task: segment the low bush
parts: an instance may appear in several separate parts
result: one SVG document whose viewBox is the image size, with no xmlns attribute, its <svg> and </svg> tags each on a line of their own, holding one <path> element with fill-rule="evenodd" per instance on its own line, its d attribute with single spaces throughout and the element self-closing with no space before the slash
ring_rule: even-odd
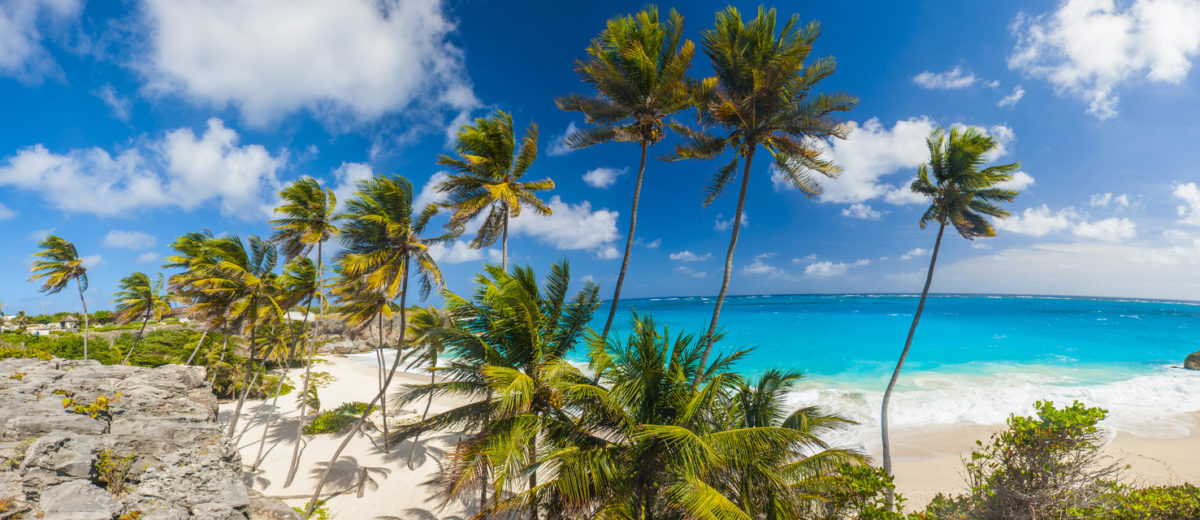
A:
<svg viewBox="0 0 1200 520">
<path fill-rule="evenodd" d="M 340 432 L 358 420 L 361 415 L 367 411 L 368 403 L 358 402 L 344 403 L 335 409 L 319 413 L 303 430 L 303 434 L 310 435 Z"/>
</svg>

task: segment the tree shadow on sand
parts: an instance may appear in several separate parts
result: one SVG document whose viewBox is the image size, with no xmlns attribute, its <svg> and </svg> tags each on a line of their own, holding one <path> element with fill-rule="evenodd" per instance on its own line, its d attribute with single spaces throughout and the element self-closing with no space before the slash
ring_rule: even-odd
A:
<svg viewBox="0 0 1200 520">
<path fill-rule="evenodd" d="M 334 489 L 356 489 L 361 485 L 370 490 L 374 491 L 380 486 L 376 477 L 385 478 L 392 472 L 391 468 L 362 466 L 353 456 L 342 456 L 333 466 L 327 485 Z M 318 462 L 310 471 L 310 475 L 315 479 L 320 479 L 328 467 L 328 462 Z"/>
</svg>

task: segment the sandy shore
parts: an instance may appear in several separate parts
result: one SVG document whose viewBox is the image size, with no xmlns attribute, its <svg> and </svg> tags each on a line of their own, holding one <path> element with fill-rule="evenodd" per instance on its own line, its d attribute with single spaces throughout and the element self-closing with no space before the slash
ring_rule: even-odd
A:
<svg viewBox="0 0 1200 520">
<path fill-rule="evenodd" d="M 378 432 L 353 438 L 341 457 L 323 495 L 339 493 L 328 500 L 328 508 L 342 519 L 445 519 L 468 518 L 474 513 L 469 504 L 451 503 L 442 508 L 429 481 L 439 468 L 440 460 L 454 436 L 441 434 L 422 440 L 416 448 L 412 470 L 407 466 L 412 443 L 404 443 L 385 454 L 378 444 Z M 297 416 L 295 393 L 279 398 L 277 413 L 283 413 L 267 435 L 267 445 L 261 465 L 251 472 L 270 405 L 261 401 L 246 402 L 242 422 L 250 425 L 238 442 L 247 471 L 246 483 L 266 495 L 284 498 L 290 505 L 301 506 L 307 501 L 330 457 L 344 437 L 329 435 L 305 436 L 300 469 L 291 487 L 283 488 L 292 451 Z M 893 436 L 897 490 L 906 497 L 909 508 L 920 508 L 938 493 L 963 492 L 962 457 L 970 453 L 977 439 L 987 439 L 999 426 L 962 426 L 896 431 Z M 1200 483 L 1200 413 L 1192 415 L 1192 434 L 1185 438 L 1161 439 L 1117 434 L 1106 447 L 1109 454 L 1131 467 L 1125 473 L 1126 480 L 1144 485 Z M 336 381 L 319 392 L 323 409 L 331 409 L 345 402 L 369 400 L 377 386 L 377 368 L 342 356 L 331 356 L 315 366 L 316 371 L 330 373 Z M 392 386 L 428 382 L 428 374 L 398 372 Z M 412 405 L 406 410 L 387 410 L 392 422 L 421 413 L 423 406 Z M 462 404 L 449 400 L 434 400 L 431 412 L 441 411 Z M 232 404 L 222 404 L 222 420 L 227 421 Z M 878 445 L 864 448 L 878 460 Z M 298 382 L 300 374 L 288 376 Z"/>
</svg>

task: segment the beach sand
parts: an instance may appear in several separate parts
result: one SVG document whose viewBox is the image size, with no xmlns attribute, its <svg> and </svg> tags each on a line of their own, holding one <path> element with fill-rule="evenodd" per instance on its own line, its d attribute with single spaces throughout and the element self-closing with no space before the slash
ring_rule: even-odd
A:
<svg viewBox="0 0 1200 520">
<path fill-rule="evenodd" d="M 407 442 L 384 453 L 378 443 L 379 433 L 374 432 L 354 438 L 342 455 L 322 496 L 339 493 L 328 500 L 327 507 L 341 519 L 409 519 L 420 520 L 468 518 L 474 514 L 472 504 L 452 503 L 442 508 L 429 481 L 437 471 L 442 458 L 455 436 L 439 433 L 422 439 L 416 449 L 413 470 L 406 465 L 412 444 Z M 246 401 L 241 422 L 250 426 L 238 442 L 247 471 L 246 484 L 268 496 L 279 497 L 292 506 L 304 505 L 343 436 L 326 435 L 306 436 L 299 472 L 291 487 L 283 488 L 291 456 L 297 416 L 295 393 L 279 398 L 278 407 L 283 414 L 269 433 L 263 463 L 251 473 L 270 402 Z M 989 426 L 960 426 L 896 431 L 893 438 L 897 491 L 906 498 L 908 509 L 920 509 L 938 493 L 955 493 L 965 491 L 962 459 L 974 448 L 976 439 L 985 440 L 1003 425 Z M 1200 483 L 1200 412 L 1189 417 L 1191 434 L 1185 438 L 1144 438 L 1122 433 L 1116 434 L 1106 446 L 1107 454 L 1131 467 L 1123 473 L 1125 480 L 1143 485 Z M 326 356 L 313 370 L 331 374 L 336 381 L 319 391 L 323 409 L 331 409 L 345 402 L 370 400 L 377 386 L 377 368 L 343 356 Z M 397 373 L 392 388 L 405 384 L 428 382 L 428 373 Z M 423 403 L 400 410 L 388 409 L 391 423 L 422 413 Z M 450 399 L 433 400 L 432 413 L 463 404 Z M 233 402 L 221 405 L 221 420 L 227 421 Z M 878 445 L 865 447 L 867 452 L 878 461 L 879 449 Z M 298 383 L 303 374 L 294 372 L 288 377 Z"/>
</svg>

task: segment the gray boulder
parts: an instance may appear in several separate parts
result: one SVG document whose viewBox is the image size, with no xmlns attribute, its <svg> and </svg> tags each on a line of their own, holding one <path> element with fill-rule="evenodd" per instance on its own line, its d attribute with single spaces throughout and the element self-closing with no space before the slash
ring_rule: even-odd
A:
<svg viewBox="0 0 1200 520">
<path fill-rule="evenodd" d="M 109 520 L 123 508 L 122 504 L 111 497 L 108 492 L 95 486 L 86 480 L 73 480 L 47 489 L 42 493 L 41 502 L 42 519 L 47 520 Z"/>
<path fill-rule="evenodd" d="M 1187 356 L 1184 361 L 1183 366 L 1185 369 L 1194 370 L 1200 370 L 1200 350 Z"/>
</svg>

